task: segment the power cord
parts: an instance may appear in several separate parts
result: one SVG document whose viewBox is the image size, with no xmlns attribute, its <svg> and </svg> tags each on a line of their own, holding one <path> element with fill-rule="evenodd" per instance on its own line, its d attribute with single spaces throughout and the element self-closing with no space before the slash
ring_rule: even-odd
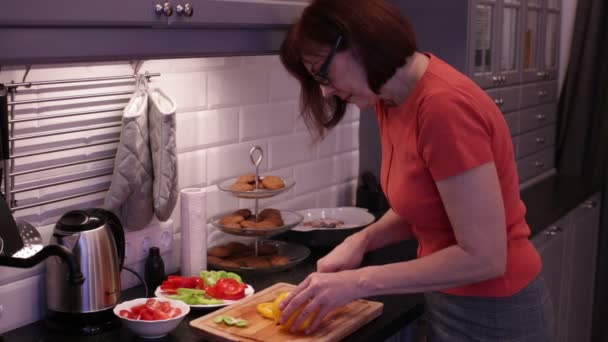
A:
<svg viewBox="0 0 608 342">
<path fill-rule="evenodd" d="M 123 267 L 122 268 L 130 272 L 138 278 L 144 287 L 145 289 L 145 296 L 147 299 L 149 295 L 148 291 L 148 287 L 145 281 L 137 272 L 130 268 L 123 265 Z"/>
</svg>

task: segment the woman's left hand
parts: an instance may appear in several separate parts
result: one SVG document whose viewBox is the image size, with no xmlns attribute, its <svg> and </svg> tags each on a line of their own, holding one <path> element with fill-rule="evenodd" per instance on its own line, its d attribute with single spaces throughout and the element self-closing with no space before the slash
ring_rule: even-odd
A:
<svg viewBox="0 0 608 342">
<path fill-rule="evenodd" d="M 280 320 L 280 324 L 285 324 L 289 318 L 300 306 L 304 304 L 310 299 L 310 301 L 301 312 L 295 322 L 291 325 L 290 330 L 293 333 L 302 325 L 309 316 L 319 309 L 319 311 L 311 325 L 306 329 L 305 333 L 309 334 L 315 331 L 319 326 L 325 316 L 335 309 L 363 296 L 360 291 L 357 271 L 343 271 L 334 273 L 320 273 L 316 272 L 311 274 L 291 292 L 289 296 L 280 304 L 280 308 L 283 312 Z"/>
</svg>

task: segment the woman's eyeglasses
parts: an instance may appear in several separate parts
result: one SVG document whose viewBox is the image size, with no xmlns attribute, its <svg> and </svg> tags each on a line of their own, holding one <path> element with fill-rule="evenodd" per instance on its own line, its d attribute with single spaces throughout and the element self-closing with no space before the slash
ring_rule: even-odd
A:
<svg viewBox="0 0 608 342">
<path fill-rule="evenodd" d="M 336 43 L 332 47 L 328 55 L 317 73 L 312 74 L 312 76 L 316 82 L 317 82 L 321 85 L 328 86 L 332 84 L 328 76 L 330 65 L 342 39 L 342 35 L 339 35 L 336 40 Z"/>
</svg>

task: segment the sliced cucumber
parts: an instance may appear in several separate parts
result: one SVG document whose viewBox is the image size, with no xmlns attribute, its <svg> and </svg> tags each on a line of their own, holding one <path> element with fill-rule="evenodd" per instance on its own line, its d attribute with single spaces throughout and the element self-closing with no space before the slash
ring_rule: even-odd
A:
<svg viewBox="0 0 608 342">
<path fill-rule="evenodd" d="M 248 325 L 248 321 L 244 319 L 237 319 L 235 323 L 236 326 L 239 327 L 246 327 Z"/>
<path fill-rule="evenodd" d="M 238 320 L 233 317 L 229 316 L 224 316 L 223 318 L 223 322 L 227 325 L 231 326 L 235 325 L 237 321 Z"/>
<path fill-rule="evenodd" d="M 220 316 L 222 315 L 214 317 L 213 322 L 217 324 L 219 324 L 223 322 L 224 318 L 224 316 Z"/>
</svg>

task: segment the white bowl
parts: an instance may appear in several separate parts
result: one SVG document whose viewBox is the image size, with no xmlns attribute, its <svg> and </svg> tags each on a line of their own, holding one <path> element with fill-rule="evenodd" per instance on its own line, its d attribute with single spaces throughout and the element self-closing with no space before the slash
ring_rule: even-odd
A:
<svg viewBox="0 0 608 342">
<path fill-rule="evenodd" d="M 117 305 L 113 310 L 114 314 L 120 318 L 125 326 L 135 334 L 144 338 L 159 338 L 165 336 L 179 325 L 184 318 L 190 311 L 190 306 L 181 301 L 164 298 L 139 298 L 132 300 L 123 302 Z M 138 320 L 126 318 L 119 315 L 120 310 L 130 310 L 132 307 L 146 303 L 147 299 L 155 299 L 159 301 L 169 301 L 172 307 L 181 309 L 182 312 L 180 316 L 164 320 L 149 321 L 147 320 Z"/>
</svg>

